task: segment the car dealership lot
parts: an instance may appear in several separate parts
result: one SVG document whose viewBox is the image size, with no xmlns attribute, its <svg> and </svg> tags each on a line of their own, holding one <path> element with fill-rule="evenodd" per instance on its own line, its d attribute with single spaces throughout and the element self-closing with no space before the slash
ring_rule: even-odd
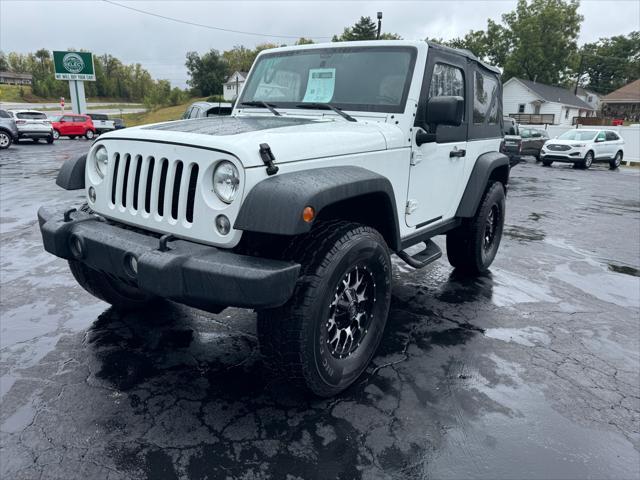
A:
<svg viewBox="0 0 640 480">
<path fill-rule="evenodd" d="M 470 281 L 457 277 L 444 259 L 425 271 L 415 271 L 395 260 L 394 291 L 387 331 L 372 365 L 355 386 L 330 401 L 304 397 L 264 371 L 257 349 L 254 312 L 229 308 L 217 316 L 177 305 L 134 314 L 119 315 L 77 286 L 63 261 L 43 252 L 35 214 L 41 203 L 62 206 L 82 199 L 81 192 L 67 192 L 55 186 L 55 175 L 63 160 L 85 153 L 91 143 L 85 140 L 58 140 L 53 145 L 24 143 L 0 152 L 1 266 L 0 356 L 1 432 L 0 474 L 1 478 L 284 478 L 454 478 L 636 477 L 640 468 L 640 296 L 640 176 L 637 169 L 610 170 L 603 164 L 584 172 L 564 165 L 544 168 L 529 161 L 512 170 L 505 235 L 490 275 Z"/>
</svg>

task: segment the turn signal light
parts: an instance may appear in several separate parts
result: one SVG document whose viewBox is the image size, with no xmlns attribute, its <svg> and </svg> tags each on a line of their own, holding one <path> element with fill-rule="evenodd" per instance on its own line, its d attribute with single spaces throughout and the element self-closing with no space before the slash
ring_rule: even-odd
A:
<svg viewBox="0 0 640 480">
<path fill-rule="evenodd" d="M 302 217 L 305 222 L 310 223 L 314 220 L 315 216 L 315 211 L 312 207 L 308 206 L 304 208 L 302 213 Z"/>
</svg>

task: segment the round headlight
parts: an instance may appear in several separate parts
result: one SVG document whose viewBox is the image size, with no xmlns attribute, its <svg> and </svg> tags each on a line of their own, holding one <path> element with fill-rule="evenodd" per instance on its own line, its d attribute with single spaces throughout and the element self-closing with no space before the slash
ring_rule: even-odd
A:
<svg viewBox="0 0 640 480">
<path fill-rule="evenodd" d="M 103 179 L 107 171 L 108 163 L 108 153 L 105 147 L 101 144 L 96 150 L 94 154 L 96 170 L 100 177 Z"/>
<path fill-rule="evenodd" d="M 238 171 L 234 164 L 228 161 L 222 161 L 216 167 L 213 174 L 213 185 L 214 191 L 220 200 L 226 203 L 231 203 L 234 199 L 239 189 L 240 180 Z"/>
</svg>

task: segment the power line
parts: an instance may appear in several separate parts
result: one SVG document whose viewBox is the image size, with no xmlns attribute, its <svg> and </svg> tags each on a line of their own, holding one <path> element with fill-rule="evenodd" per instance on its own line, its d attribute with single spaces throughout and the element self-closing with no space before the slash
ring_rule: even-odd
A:
<svg viewBox="0 0 640 480">
<path fill-rule="evenodd" d="M 273 38 L 285 38 L 298 39 L 303 37 L 321 39 L 327 39 L 332 38 L 327 36 L 292 35 L 277 35 L 253 32 L 230 29 L 201 24 L 184 20 L 158 14 L 118 3 L 111 0 L 102 0 L 106 3 L 140 13 L 167 20 L 183 24 L 224 32 L 250 35 Z"/>
</svg>

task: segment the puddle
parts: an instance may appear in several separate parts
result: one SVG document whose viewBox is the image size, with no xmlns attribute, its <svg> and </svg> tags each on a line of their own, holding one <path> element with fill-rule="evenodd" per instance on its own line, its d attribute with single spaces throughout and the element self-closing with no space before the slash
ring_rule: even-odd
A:
<svg viewBox="0 0 640 480">
<path fill-rule="evenodd" d="M 529 326 L 521 329 L 513 328 L 490 328 L 485 330 L 485 336 L 503 341 L 516 343 L 524 346 L 531 347 L 541 344 L 547 345 L 550 343 L 550 339 L 543 329 Z"/>
<path fill-rule="evenodd" d="M 542 231 L 525 227 L 517 226 L 509 226 L 504 229 L 504 235 L 516 240 L 523 241 L 541 241 L 545 239 L 545 235 Z"/>
</svg>

